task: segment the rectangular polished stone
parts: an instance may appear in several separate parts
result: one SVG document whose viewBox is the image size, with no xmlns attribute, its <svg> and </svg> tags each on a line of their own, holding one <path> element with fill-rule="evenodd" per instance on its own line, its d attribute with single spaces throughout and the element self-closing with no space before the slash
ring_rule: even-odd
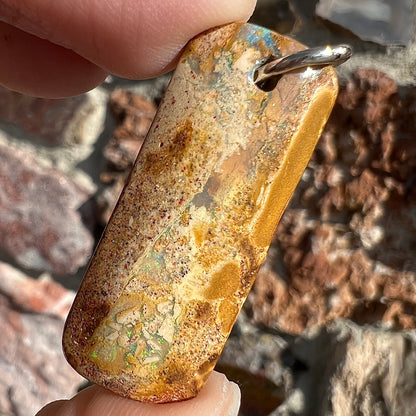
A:
<svg viewBox="0 0 416 416">
<path fill-rule="evenodd" d="M 284 56 L 304 48 L 299 43 L 258 26 L 235 23 L 204 33 L 189 43 L 180 60 L 132 172 L 90 265 L 68 318 L 64 335 L 64 349 L 69 362 L 85 377 L 124 396 L 143 401 L 164 402 L 187 399 L 196 395 L 213 369 L 260 266 L 265 257 L 279 219 L 304 170 L 336 98 L 338 84 L 332 67 L 299 70 L 284 74 L 271 92 L 262 91 L 252 81 L 253 72 L 258 62 L 269 55 Z"/>
</svg>

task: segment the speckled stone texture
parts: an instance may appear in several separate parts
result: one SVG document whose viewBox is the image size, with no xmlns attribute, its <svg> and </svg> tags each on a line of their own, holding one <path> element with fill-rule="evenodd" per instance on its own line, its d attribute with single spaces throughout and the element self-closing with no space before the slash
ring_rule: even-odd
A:
<svg viewBox="0 0 416 416">
<path fill-rule="evenodd" d="M 287 55 L 302 48 L 300 44 L 262 28 L 251 25 L 233 24 L 206 33 L 190 43 L 182 56 L 125 188 L 88 270 L 68 318 L 64 335 L 64 349 L 70 363 L 85 377 L 122 395 L 143 401 L 164 402 L 187 399 L 197 394 L 215 365 L 243 302 L 264 259 L 278 221 L 308 161 L 331 110 L 337 94 L 337 82 L 333 68 L 307 69 L 283 75 L 272 92 L 264 92 L 255 86 L 251 78 L 258 60 L 270 55 Z"/>
</svg>

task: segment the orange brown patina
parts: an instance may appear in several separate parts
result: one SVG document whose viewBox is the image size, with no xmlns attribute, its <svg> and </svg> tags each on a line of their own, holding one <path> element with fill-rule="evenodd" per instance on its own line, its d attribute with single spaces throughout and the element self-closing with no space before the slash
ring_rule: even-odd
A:
<svg viewBox="0 0 416 416">
<path fill-rule="evenodd" d="M 286 55 L 304 48 L 299 43 L 259 27 L 247 24 L 232 24 L 208 32 L 191 41 L 182 56 L 128 181 L 90 265 L 67 321 L 63 340 L 66 356 L 75 369 L 87 378 L 124 396 L 147 402 L 167 402 L 186 399 L 196 395 L 213 369 L 266 253 L 278 221 L 308 161 L 336 98 L 337 82 L 333 68 L 310 69 L 284 74 L 272 92 L 261 91 L 252 81 L 252 73 L 259 59 L 272 54 Z"/>
</svg>

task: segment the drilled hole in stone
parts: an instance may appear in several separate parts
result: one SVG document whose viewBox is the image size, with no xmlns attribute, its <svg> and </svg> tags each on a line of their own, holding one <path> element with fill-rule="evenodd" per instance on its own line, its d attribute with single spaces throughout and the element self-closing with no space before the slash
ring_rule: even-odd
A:
<svg viewBox="0 0 416 416">
<path fill-rule="evenodd" d="M 265 92 L 269 92 L 275 89 L 277 85 L 279 80 L 281 79 L 281 75 L 277 75 L 277 76 L 272 77 L 258 83 L 256 85 L 258 88 Z"/>
<path fill-rule="evenodd" d="M 273 90 L 277 85 L 278 81 L 280 80 L 282 76 L 281 74 L 272 76 L 269 78 L 259 82 L 254 81 L 257 79 L 258 75 L 258 69 L 264 65 L 276 59 L 276 57 L 271 55 L 258 61 L 257 64 L 258 64 L 254 70 L 253 75 L 253 81 L 257 87 L 261 90 L 265 92 L 269 92 Z"/>
</svg>

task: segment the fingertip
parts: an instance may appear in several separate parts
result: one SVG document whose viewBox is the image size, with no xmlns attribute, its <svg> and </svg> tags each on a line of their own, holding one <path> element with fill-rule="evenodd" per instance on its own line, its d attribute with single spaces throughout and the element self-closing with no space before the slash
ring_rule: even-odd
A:
<svg viewBox="0 0 416 416">
<path fill-rule="evenodd" d="M 222 374 L 214 371 L 210 376 L 201 392 L 194 398 L 185 401 L 162 404 L 144 403 L 124 398 L 98 386 L 92 386 L 82 392 L 75 398 L 77 410 L 84 416 L 127 414 L 130 416 L 174 416 L 178 415 L 185 416 L 237 416 L 240 403 L 240 389 L 235 383 L 231 382 Z"/>
<path fill-rule="evenodd" d="M 27 95 L 45 98 L 62 98 L 80 94 L 90 90 L 100 84 L 107 77 L 107 72 L 70 50 L 39 38 L 8 24 L 0 22 L 0 85 Z"/>
<path fill-rule="evenodd" d="M 41 409 L 35 416 L 51 416 L 62 415 L 61 410 L 68 404 L 68 400 L 59 400 L 54 402 L 50 403 Z"/>
<path fill-rule="evenodd" d="M 224 416 L 238 416 L 241 400 L 241 391 L 238 385 L 235 383 L 227 380 L 228 384 L 227 388 L 228 390 L 228 398 L 225 404 L 224 409 L 225 409 Z"/>
<path fill-rule="evenodd" d="M 247 21 L 254 11 L 256 0 L 182 0 L 158 1 L 154 0 L 151 7 L 143 17 L 141 26 L 130 24 L 125 29 L 130 35 L 124 37 L 125 42 L 119 50 L 120 56 L 117 62 L 113 61 L 110 65 L 116 64 L 118 67 L 102 65 L 112 72 L 131 79 L 150 78 L 161 74 L 173 68 L 180 52 L 189 40 L 210 29 L 230 23 Z M 128 52 L 135 50 L 133 54 Z"/>
<path fill-rule="evenodd" d="M 17 26 L 24 31 L 69 49 L 107 71 L 123 77 L 136 79 L 156 77 L 171 67 L 174 61 L 180 51 L 189 40 L 200 33 L 214 27 L 229 23 L 246 21 L 253 12 L 256 0 L 125 0 L 121 2 L 113 2 L 97 0 L 78 0 L 54 2 L 41 2 L 34 0 L 26 0 L 23 5 L 18 2 L 4 12 L 3 20 Z"/>
<path fill-rule="evenodd" d="M 240 407 L 241 393 L 239 386 L 235 383 L 228 380 L 224 374 L 214 371 L 210 376 L 205 387 L 200 394 L 204 395 L 207 401 L 204 407 L 211 412 L 206 415 L 217 416 L 237 416 Z"/>
<path fill-rule="evenodd" d="M 143 403 L 121 397 L 99 386 L 92 386 L 85 389 L 69 400 L 64 400 L 52 403 L 41 410 L 36 416 L 76 416 L 118 415 L 141 416 L 174 416 L 178 415 L 185 416 L 237 416 L 240 404 L 240 389 L 235 383 L 231 382 L 221 373 L 213 372 L 209 378 L 206 384 L 197 397 L 186 401 L 162 404 Z"/>
</svg>

